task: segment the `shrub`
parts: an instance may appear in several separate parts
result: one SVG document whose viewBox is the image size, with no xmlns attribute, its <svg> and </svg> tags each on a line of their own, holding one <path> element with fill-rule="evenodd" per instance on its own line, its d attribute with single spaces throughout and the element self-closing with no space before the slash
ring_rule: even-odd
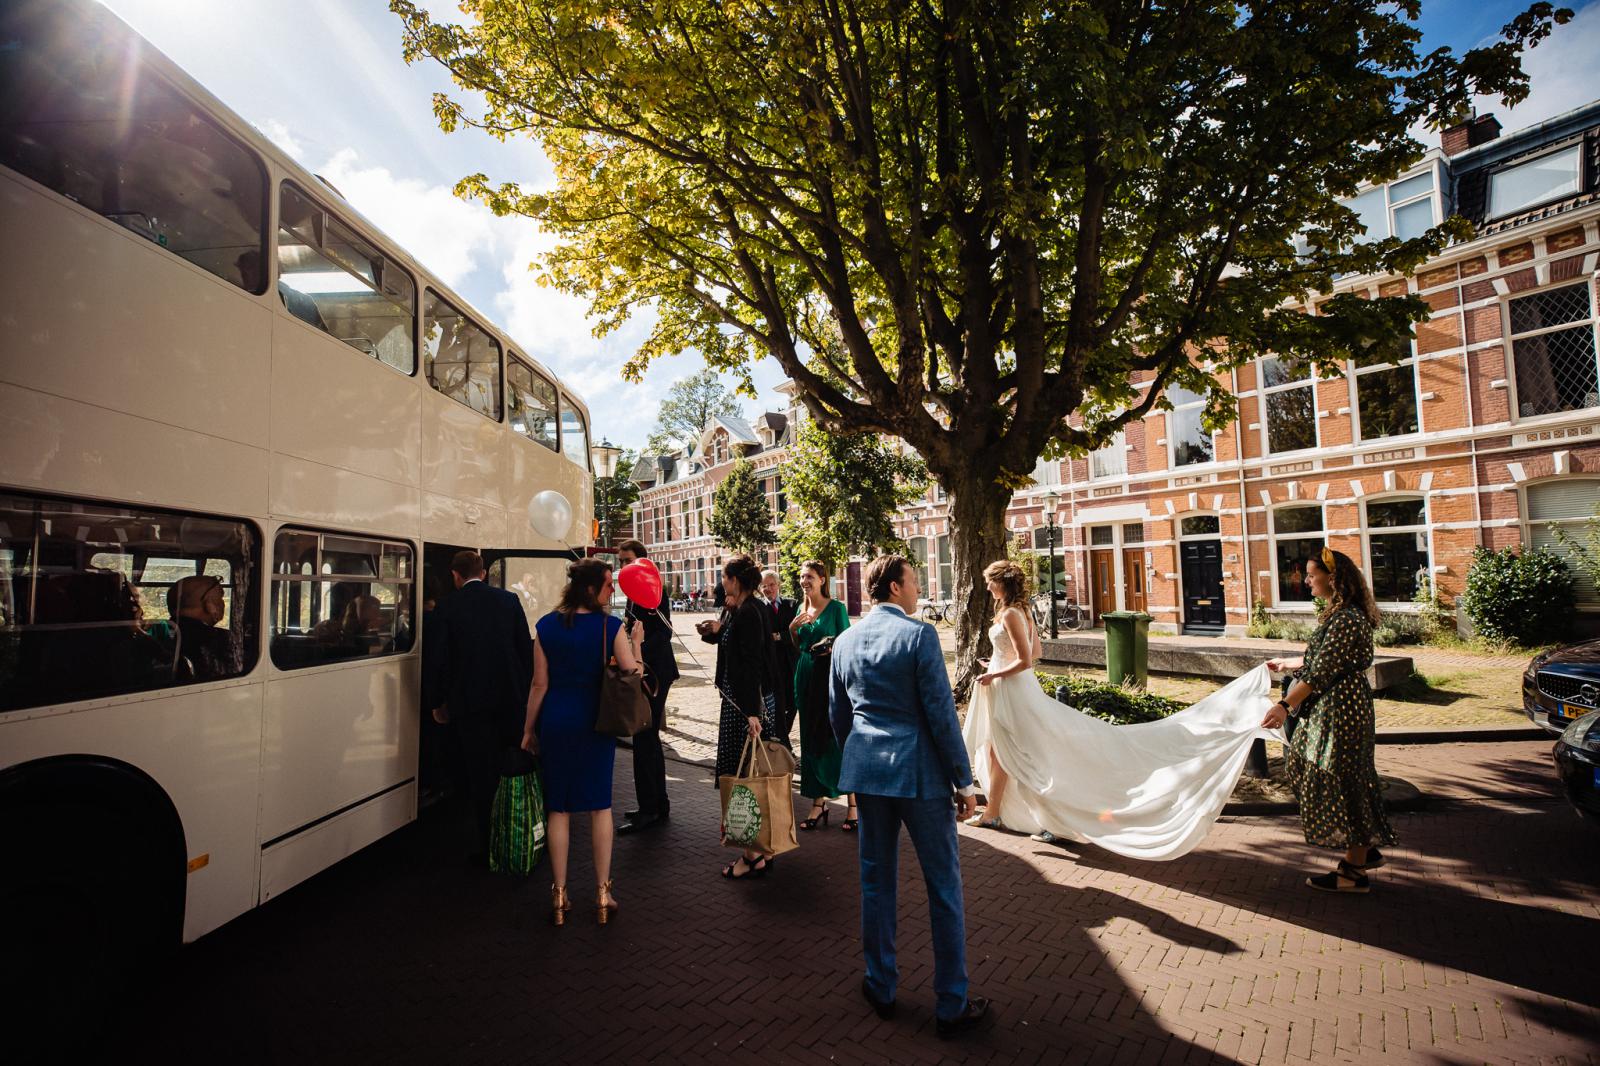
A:
<svg viewBox="0 0 1600 1066">
<path fill-rule="evenodd" d="M 1178 700 L 1152 694 L 1138 689 L 1126 688 L 1104 681 L 1042 673 L 1036 675 L 1045 691 L 1086 714 L 1116 724 L 1132 724 L 1162 719 L 1184 708 L 1185 704 Z"/>
<path fill-rule="evenodd" d="M 1427 628 L 1423 620 L 1419 615 L 1394 612 L 1381 612 L 1379 625 L 1374 629 L 1374 643 L 1383 647 L 1423 644 L 1427 638 Z"/>
<path fill-rule="evenodd" d="M 1570 629 L 1574 612 L 1574 578 L 1564 560 L 1544 549 L 1525 551 L 1513 547 L 1493 552 L 1479 547 L 1467 575 L 1463 606 L 1480 634 L 1491 641 L 1519 643 L 1527 647 L 1560 641 Z"/>
<path fill-rule="evenodd" d="M 1431 578 L 1424 576 L 1419 582 L 1414 601 L 1418 607 L 1418 617 L 1422 625 L 1423 641 L 1429 643 L 1451 640 L 1457 636 L 1453 612 L 1447 608 L 1441 599 Z"/>
</svg>

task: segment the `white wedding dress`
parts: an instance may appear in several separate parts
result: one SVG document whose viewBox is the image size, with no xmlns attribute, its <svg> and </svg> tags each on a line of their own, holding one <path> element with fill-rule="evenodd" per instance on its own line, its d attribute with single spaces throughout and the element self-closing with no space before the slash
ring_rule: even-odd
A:
<svg viewBox="0 0 1600 1066">
<path fill-rule="evenodd" d="M 1126 857 L 1166 861 L 1186 854 L 1204 838 L 1232 792 L 1256 737 L 1283 740 L 1280 732 L 1259 727 L 1273 701 L 1270 674 L 1262 664 L 1211 695 L 1162 721 L 1115 726 L 1060 703 L 1044 691 L 1030 668 L 973 689 L 962 734 L 976 778 L 988 786 L 990 748 L 1009 777 L 1000 810 L 987 809 L 985 818 L 997 817 L 1007 828 L 1031 833 L 1044 830 L 1068 840 L 1087 841 Z M 997 622 L 990 630 L 996 670 L 1019 659 L 1006 628 Z"/>
</svg>

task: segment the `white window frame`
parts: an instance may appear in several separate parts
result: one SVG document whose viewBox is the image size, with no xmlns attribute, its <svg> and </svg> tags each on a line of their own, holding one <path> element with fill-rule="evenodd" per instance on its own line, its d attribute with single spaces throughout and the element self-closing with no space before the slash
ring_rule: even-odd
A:
<svg viewBox="0 0 1600 1066">
<path fill-rule="evenodd" d="M 1440 176 L 1438 172 L 1437 161 L 1433 160 L 1420 167 L 1399 176 L 1381 186 L 1385 209 L 1383 216 L 1386 231 L 1379 233 L 1369 232 L 1358 236 L 1356 240 L 1361 244 L 1378 241 L 1396 235 L 1396 217 L 1397 211 L 1433 197 L 1430 227 L 1440 225 Z M 1394 198 L 1393 191 L 1395 187 L 1405 182 L 1425 175 L 1431 176 L 1432 183 L 1426 192 L 1412 195 L 1400 200 Z M 1354 211 L 1354 202 L 1357 198 L 1379 191 L 1379 185 L 1360 190 L 1353 196 L 1340 201 L 1341 205 Z"/>
<path fill-rule="evenodd" d="M 1293 456 L 1317 451 L 1320 447 L 1320 424 L 1317 389 L 1321 381 L 1314 363 L 1307 362 L 1308 377 L 1269 387 L 1266 383 L 1265 363 L 1270 360 L 1285 361 L 1284 357 L 1268 356 L 1257 359 L 1258 390 L 1260 397 L 1261 420 L 1259 429 L 1262 454 L 1275 460 L 1285 456 Z M 1313 443 L 1308 447 L 1285 451 L 1274 451 L 1271 447 L 1271 411 L 1267 397 L 1296 390 L 1303 389 L 1310 391 Z"/>
<path fill-rule="evenodd" d="M 1429 582 L 1433 583 L 1435 552 L 1430 517 L 1432 512 L 1431 503 L 1427 492 L 1397 491 L 1365 497 L 1360 501 L 1359 514 L 1362 548 L 1362 565 L 1376 603 L 1380 608 L 1389 610 L 1414 608 L 1413 600 L 1382 600 L 1377 598 L 1377 590 L 1372 585 L 1373 566 L 1371 552 L 1371 536 L 1422 532 L 1425 537 L 1427 561 L 1426 566 Z M 1423 506 L 1422 524 L 1411 526 L 1388 526 L 1374 527 L 1369 525 L 1368 513 L 1371 505 L 1399 500 L 1420 500 Z"/>
<path fill-rule="evenodd" d="M 1087 457 L 1087 476 L 1090 481 L 1108 481 L 1127 477 L 1129 445 L 1127 445 L 1125 428 L 1117 430 L 1112 439 L 1100 448 L 1091 451 Z M 1116 452 L 1121 458 L 1121 470 L 1114 473 L 1097 474 L 1095 468 L 1095 456 L 1099 454 Z"/>
<path fill-rule="evenodd" d="M 1282 598 L 1277 550 L 1279 541 L 1318 540 L 1325 544 L 1327 539 L 1327 509 L 1320 501 L 1303 500 L 1299 501 L 1288 501 L 1275 505 L 1269 510 L 1267 526 L 1272 582 L 1272 598 L 1274 607 L 1290 610 L 1301 609 L 1311 610 L 1313 601 L 1309 595 L 1305 600 L 1286 600 Z M 1318 512 L 1321 523 L 1320 529 L 1312 532 L 1284 534 L 1280 537 L 1276 530 L 1276 516 L 1279 512 L 1297 509 L 1312 509 Z"/>
<path fill-rule="evenodd" d="M 1600 411 L 1600 407 L 1587 407 L 1569 411 L 1560 411 L 1522 416 L 1517 377 L 1516 341 L 1579 328 L 1586 325 L 1590 328 L 1596 361 L 1596 381 L 1600 386 L 1600 314 L 1597 310 L 1594 275 L 1585 275 L 1578 279 L 1569 279 L 1509 295 L 1501 301 L 1502 330 L 1508 361 L 1507 385 L 1511 402 L 1511 421 L 1517 422 L 1572 418 L 1581 416 L 1583 412 Z M 1513 301 L 1579 285 L 1584 288 L 1589 301 L 1589 315 L 1587 321 L 1580 320 L 1520 333 L 1512 333 L 1510 308 Z"/>
<path fill-rule="evenodd" d="M 1212 449 L 1210 460 L 1185 464 L 1181 468 L 1176 462 L 1176 435 L 1174 431 L 1175 422 L 1174 417 L 1178 412 L 1193 409 L 1204 410 L 1206 401 L 1203 395 L 1200 400 L 1185 403 L 1180 405 L 1174 404 L 1171 410 L 1164 412 L 1167 448 L 1168 468 L 1170 472 L 1190 467 L 1204 468 L 1216 463 L 1218 433 L 1214 431 L 1210 433 Z"/>
<path fill-rule="evenodd" d="M 1346 367 L 1350 389 L 1349 401 L 1356 446 L 1360 446 L 1382 441 L 1404 441 L 1420 436 L 1423 432 L 1423 411 L 1416 342 L 1412 341 L 1409 346 L 1409 356 L 1397 362 L 1379 362 L 1364 366 L 1357 366 L 1353 359 L 1347 362 Z M 1409 433 L 1365 438 L 1360 409 L 1360 377 L 1384 370 L 1393 370 L 1410 367 L 1414 405 L 1416 413 L 1416 429 Z"/>
<path fill-rule="evenodd" d="M 1588 516 L 1560 519 L 1531 519 L 1529 494 L 1543 487 L 1558 481 L 1568 482 L 1583 481 L 1596 485 L 1596 499 L 1600 502 L 1600 476 L 1567 475 L 1544 479 L 1520 486 L 1518 493 L 1522 543 L 1527 549 L 1533 547 L 1533 530 L 1546 526 L 1555 525 L 1566 527 L 1569 534 L 1581 542 L 1586 539 Z M 1577 606 L 1580 610 L 1593 611 L 1600 608 L 1600 592 L 1591 594 L 1579 584 L 1576 590 L 1578 594 Z M 1574 577 L 1578 577 L 1577 570 L 1573 567 Z"/>
<path fill-rule="evenodd" d="M 1486 220 L 1494 220 L 1523 213 L 1581 193 L 1585 185 L 1585 141 L 1578 140 L 1495 169 L 1487 177 L 1484 208 Z M 1575 154 L 1577 165 L 1577 189 L 1570 192 L 1564 192 L 1503 210 L 1496 210 L 1493 204 L 1495 179 L 1556 156 L 1569 153 Z"/>
</svg>

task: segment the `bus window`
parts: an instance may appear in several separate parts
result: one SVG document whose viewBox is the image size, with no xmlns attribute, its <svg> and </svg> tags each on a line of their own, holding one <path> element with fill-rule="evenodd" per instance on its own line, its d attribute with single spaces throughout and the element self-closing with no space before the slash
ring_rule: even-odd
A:
<svg viewBox="0 0 1600 1066">
<path fill-rule="evenodd" d="M 138 508 L 0 494 L 0 710 L 46 705 L 238 676 L 247 673 L 256 659 L 255 609 L 258 537 L 249 523 Z"/>
<path fill-rule="evenodd" d="M 413 552 L 408 544 L 355 536 L 284 529 L 275 538 L 272 580 L 272 623 L 271 656 L 277 668 L 287 670 L 350 660 L 406 653 L 412 646 L 415 629 L 412 619 Z"/>
<path fill-rule="evenodd" d="M 562 451 L 566 457 L 585 471 L 589 471 L 589 448 L 586 428 L 582 411 L 567 396 L 563 396 L 560 410 Z"/>
<path fill-rule="evenodd" d="M 408 375 L 415 367 L 414 328 L 415 288 L 409 275 L 287 182 L 280 189 L 280 212 L 277 253 L 279 297 L 292 315 Z"/>
<path fill-rule="evenodd" d="M 553 451 L 557 450 L 557 395 L 554 385 L 532 368 L 512 356 L 507 359 L 507 395 L 509 422 L 513 430 Z"/>
<path fill-rule="evenodd" d="M 496 421 L 501 414 L 500 347 L 491 335 L 430 289 L 426 294 L 424 335 L 424 361 L 429 382 L 436 391 Z"/>
<path fill-rule="evenodd" d="M 118 45 L 86 26 L 83 32 L 59 33 L 60 20 L 50 17 L 51 3 L 0 3 L 0 118 L 0 163 L 248 292 L 263 292 L 265 181 L 261 164 L 247 148 L 231 139 L 169 85 L 143 68 L 138 49 Z"/>
</svg>

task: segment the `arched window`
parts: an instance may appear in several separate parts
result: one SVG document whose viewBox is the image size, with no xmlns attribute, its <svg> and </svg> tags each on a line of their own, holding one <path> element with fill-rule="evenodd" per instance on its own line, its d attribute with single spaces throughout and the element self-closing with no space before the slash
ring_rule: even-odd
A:
<svg viewBox="0 0 1600 1066">
<path fill-rule="evenodd" d="M 1368 559 L 1368 575 L 1375 598 L 1379 603 L 1405 603 L 1413 600 L 1422 578 L 1431 578 L 1426 505 L 1423 497 L 1391 497 L 1366 502 L 1364 509 Z"/>
</svg>

